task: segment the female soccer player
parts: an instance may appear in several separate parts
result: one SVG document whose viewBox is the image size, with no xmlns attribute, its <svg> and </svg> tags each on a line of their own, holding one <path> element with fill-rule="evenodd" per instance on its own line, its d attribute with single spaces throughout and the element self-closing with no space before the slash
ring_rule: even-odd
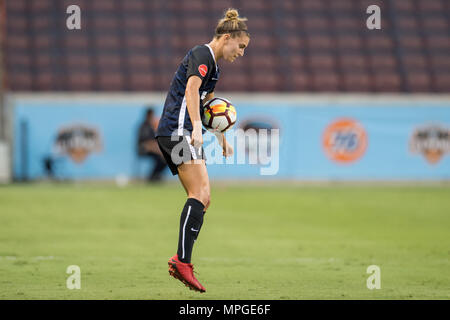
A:
<svg viewBox="0 0 450 320">
<path fill-rule="evenodd" d="M 194 242 L 197 238 L 203 223 L 203 217 L 210 204 L 210 185 L 205 162 L 203 147 L 203 131 L 201 119 L 203 114 L 202 103 L 214 98 L 214 89 L 219 76 L 219 69 L 217 62 L 222 59 L 232 62 L 237 58 L 244 55 L 244 50 L 248 45 L 250 38 L 244 18 L 240 18 L 237 10 L 229 8 L 216 27 L 213 39 L 207 44 L 195 46 L 187 53 L 176 72 L 167 95 L 163 111 L 156 134 L 159 146 L 173 175 L 177 175 L 187 194 L 187 200 L 181 214 L 177 254 L 168 261 L 170 275 L 181 281 L 192 290 L 205 292 L 205 289 L 194 276 L 191 258 Z M 224 157 L 233 155 L 233 149 L 227 142 L 222 133 L 215 133 L 222 148 Z"/>
</svg>

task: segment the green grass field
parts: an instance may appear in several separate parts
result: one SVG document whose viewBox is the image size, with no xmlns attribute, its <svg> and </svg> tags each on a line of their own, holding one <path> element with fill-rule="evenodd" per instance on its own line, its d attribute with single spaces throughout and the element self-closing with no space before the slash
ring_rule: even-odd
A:
<svg viewBox="0 0 450 320">
<path fill-rule="evenodd" d="M 186 200 L 182 186 L 170 183 L 159 187 L 136 185 L 123 188 L 102 184 L 37 184 L 0 186 L 0 299 L 284 299 L 450 299 L 450 186 L 300 186 L 212 185 L 212 202 L 193 253 L 193 261 L 198 278 L 208 290 L 203 294 L 191 291 L 178 281 L 168 276 L 167 261 L 176 251 L 180 212 Z M 70 264 L 81 267 L 81 290 L 66 289 L 67 268 Z M 375 264 L 381 268 L 381 289 L 368 290 L 366 268 Z"/>
</svg>

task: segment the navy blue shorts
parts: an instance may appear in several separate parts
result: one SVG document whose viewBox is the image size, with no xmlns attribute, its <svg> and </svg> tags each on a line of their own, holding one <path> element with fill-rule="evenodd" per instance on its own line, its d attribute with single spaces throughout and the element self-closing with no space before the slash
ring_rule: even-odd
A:
<svg viewBox="0 0 450 320">
<path fill-rule="evenodd" d="M 192 160 L 199 160 L 201 159 L 206 160 L 204 153 L 203 147 L 196 148 L 190 144 L 190 136 L 158 136 L 157 140 L 159 147 L 173 175 L 177 175 L 178 171 L 177 167 L 183 163 L 188 162 Z"/>
</svg>

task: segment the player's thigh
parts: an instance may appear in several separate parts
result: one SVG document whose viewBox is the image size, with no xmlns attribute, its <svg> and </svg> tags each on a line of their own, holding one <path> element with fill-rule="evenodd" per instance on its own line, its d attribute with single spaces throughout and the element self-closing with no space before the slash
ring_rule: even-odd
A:
<svg viewBox="0 0 450 320">
<path fill-rule="evenodd" d="M 197 161 L 199 160 L 184 163 L 178 166 L 178 175 L 181 182 L 186 191 L 188 197 L 203 197 L 201 198 L 209 197 L 210 189 L 210 184 L 205 162 L 205 160 Z M 204 203 L 204 198 L 200 200 Z"/>
</svg>

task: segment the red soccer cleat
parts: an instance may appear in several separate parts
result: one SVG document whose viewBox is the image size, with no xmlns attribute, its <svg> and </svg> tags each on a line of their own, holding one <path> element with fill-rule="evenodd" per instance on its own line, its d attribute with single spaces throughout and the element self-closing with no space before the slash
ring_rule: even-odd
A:
<svg viewBox="0 0 450 320">
<path fill-rule="evenodd" d="M 179 280 L 192 290 L 198 291 L 202 293 L 206 291 L 206 290 L 199 282 L 195 277 L 193 273 L 193 265 L 190 263 L 184 263 L 178 260 L 178 256 L 176 255 L 169 259 L 168 263 L 169 267 L 169 274 L 173 277 Z"/>
</svg>

